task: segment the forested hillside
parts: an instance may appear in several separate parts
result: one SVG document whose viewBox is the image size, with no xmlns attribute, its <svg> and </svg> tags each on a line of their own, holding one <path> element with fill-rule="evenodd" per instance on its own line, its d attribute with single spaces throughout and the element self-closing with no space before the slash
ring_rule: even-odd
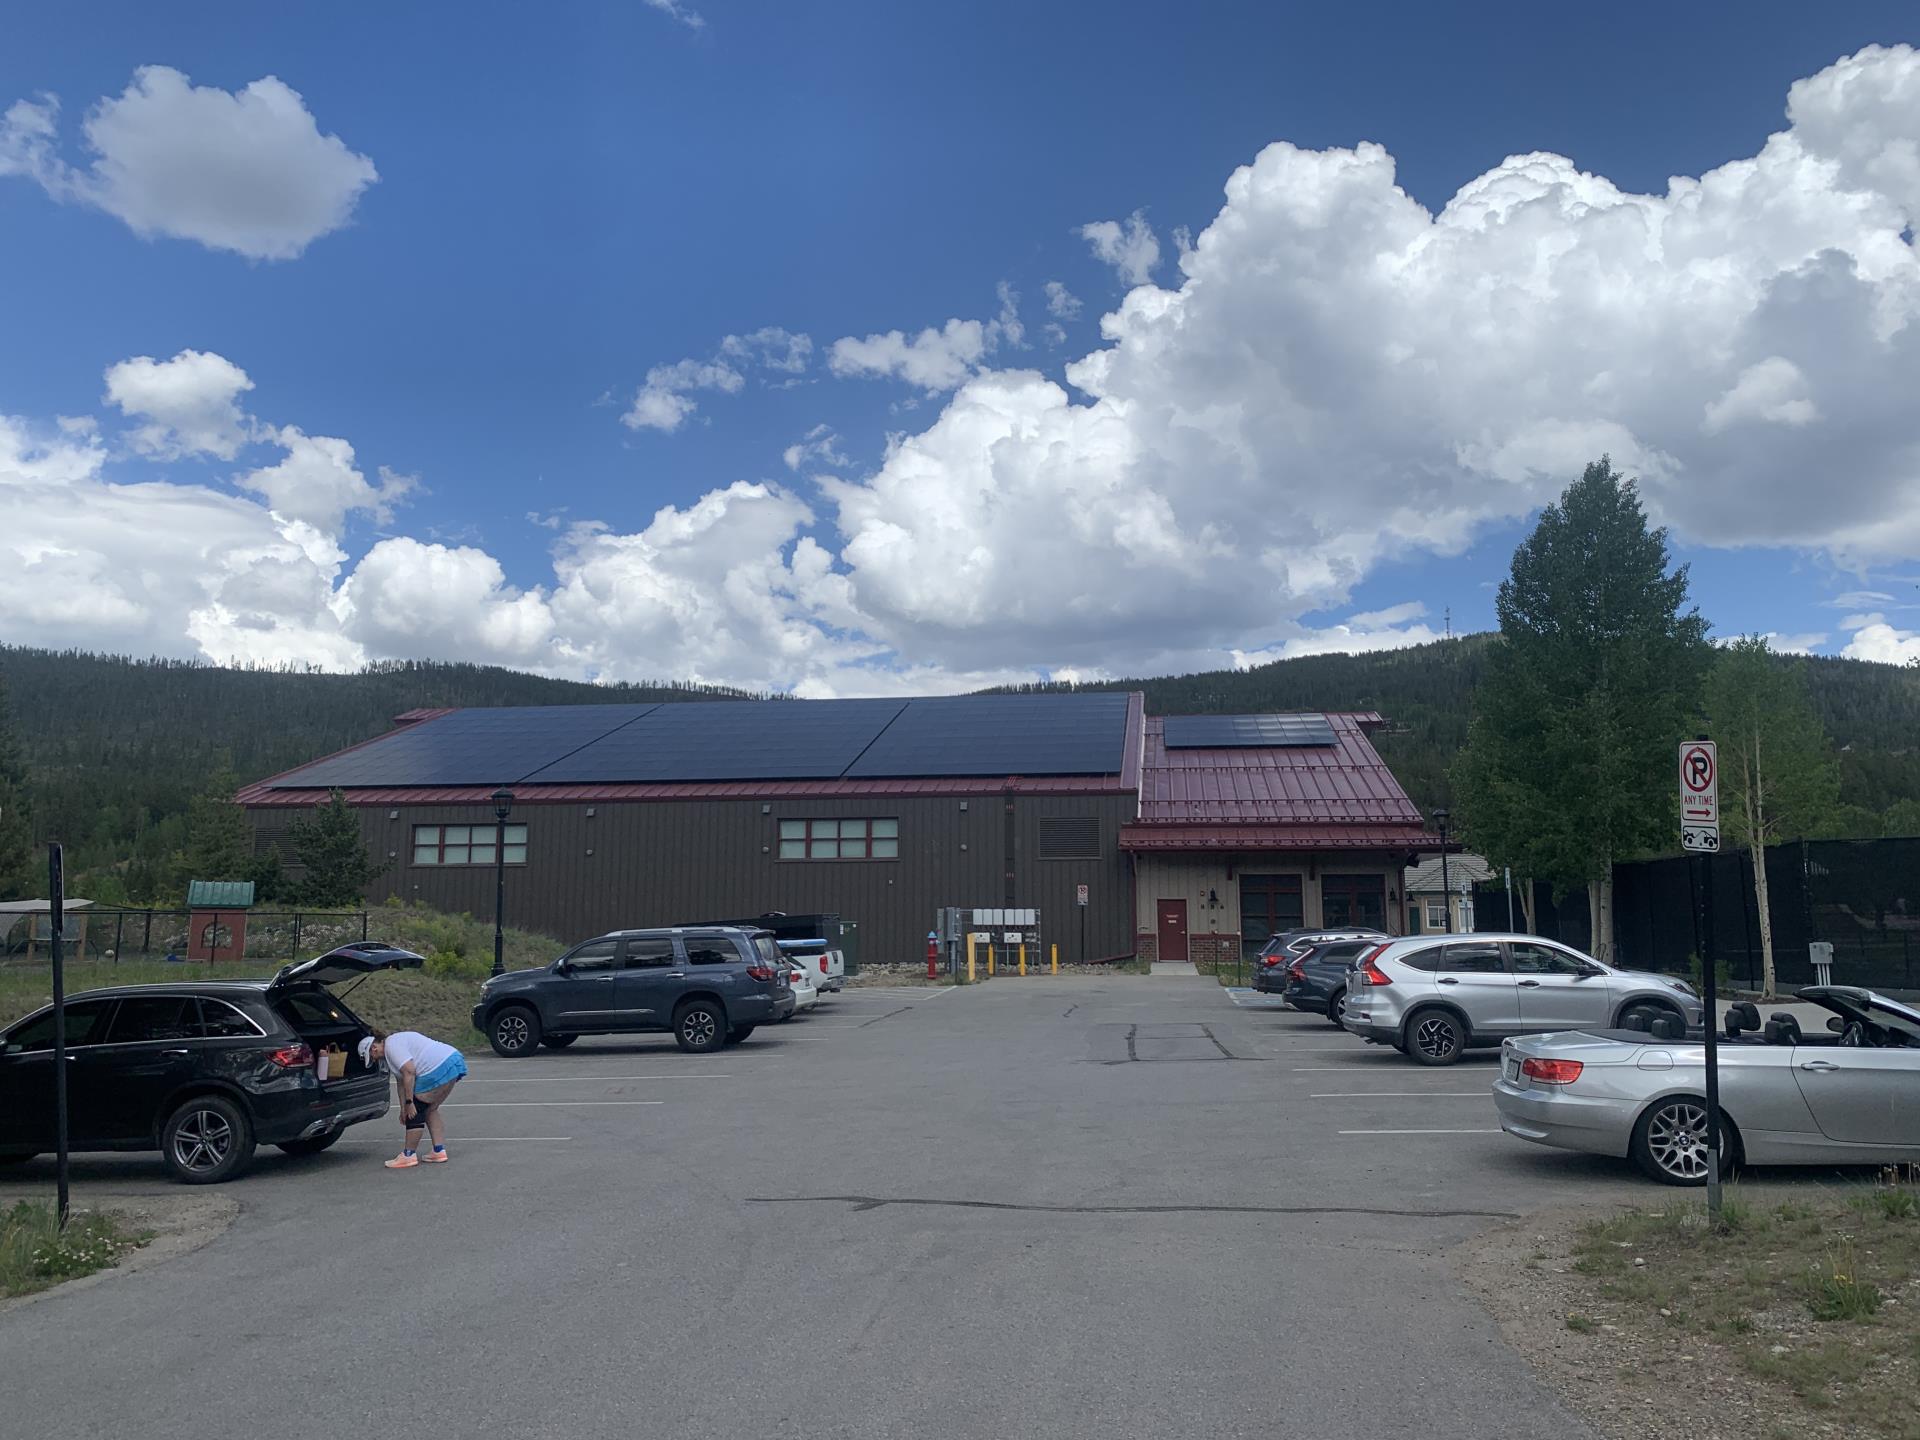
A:
<svg viewBox="0 0 1920 1440">
<path fill-rule="evenodd" d="M 395 714 L 417 707 L 683 700 L 740 693 L 683 684 L 602 686 L 471 665 L 416 662 L 379 665 L 357 674 L 296 673 L 0 647 L 0 676 L 9 694 L 38 838 L 61 837 L 71 848 L 69 868 L 111 899 L 109 874 L 122 875 L 137 898 L 165 872 L 164 859 L 184 845 L 188 802 L 224 770 L 243 783 L 380 733 Z M 1302 657 L 1247 670 L 1106 682 L 1091 689 L 1143 689 L 1152 713 L 1245 712 L 1268 710 L 1378 710 L 1389 722 L 1376 743 L 1410 793 L 1426 809 L 1446 798 L 1446 771 L 1463 742 L 1490 636 L 1478 635 L 1401 650 Z M 1891 826 L 1909 834 L 1920 803 L 1920 670 L 1823 657 L 1805 662 L 1811 693 L 1842 759 L 1845 834 L 1869 835 Z"/>
</svg>

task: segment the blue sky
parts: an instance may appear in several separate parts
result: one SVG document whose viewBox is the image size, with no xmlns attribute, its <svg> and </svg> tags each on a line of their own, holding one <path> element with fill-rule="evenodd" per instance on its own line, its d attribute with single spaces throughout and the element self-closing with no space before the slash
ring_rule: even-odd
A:
<svg viewBox="0 0 1920 1440">
<path fill-rule="evenodd" d="M 1710 302 L 1677 269 L 1671 217 L 1659 266 L 1596 221 L 1590 178 L 1629 199 L 1753 156 L 1788 126 L 1788 89 L 1864 49 L 1920 39 L 1911 6 L 1693 8 L 1377 7 L 616 3 L 519 7 L 41 7 L 15 15 L 0 53 L 0 107 L 28 101 L 0 142 L 0 271 L 10 278 L 0 389 L 14 460 L 0 447 L 0 513 L 18 548 L 0 591 L 0 639 L 332 666 L 411 652 L 602 676 L 673 675 L 829 693 L 1212 665 L 1344 644 L 1391 644 L 1492 623 L 1492 590 L 1531 512 L 1599 445 L 1641 471 L 1715 625 L 1891 660 L 1920 654 L 1914 423 L 1911 216 L 1920 199 L 1897 159 L 1920 133 L 1920 63 L 1893 49 L 1810 95 L 1787 176 L 1721 198 L 1707 235 L 1766 234 Z M 1500 236 L 1475 232 L 1444 263 L 1389 196 L 1433 214 L 1494 173 Z M 194 106 L 272 75 L 298 96 L 286 130 Z M 154 65 L 179 73 L 178 90 L 151 83 L 103 149 L 82 127 Z M 110 366 L 187 352 L 212 359 L 115 391 Z M 1268 157 L 1243 214 L 1222 188 L 1276 140 L 1299 153 Z M 652 387 L 674 427 L 636 421 L 650 372 L 688 363 Z M 1420 278 L 1384 297 L 1369 290 L 1387 255 Z M 1151 235 L 1159 263 L 1125 276 L 1125 241 Z M 1864 369 L 1885 380 L 1885 397 L 1836 401 Z M 1393 166 L 1322 162 L 1371 140 Z M 1572 164 L 1501 173 L 1503 159 L 1535 150 Z M 1219 231 L 1186 269 L 1175 235 Z M 1119 266 L 1099 258 L 1095 223 L 1113 222 Z M 783 460 L 817 426 L 833 449 Z M 1442 313 L 1483 287 L 1489 306 Z"/>
</svg>

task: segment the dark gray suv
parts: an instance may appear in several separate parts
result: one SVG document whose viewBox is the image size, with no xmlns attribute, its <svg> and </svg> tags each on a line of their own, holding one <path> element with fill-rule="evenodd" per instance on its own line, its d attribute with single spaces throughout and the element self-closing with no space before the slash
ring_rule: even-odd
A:
<svg viewBox="0 0 1920 1440">
<path fill-rule="evenodd" d="M 683 1051 L 706 1054 L 750 1035 L 757 1025 L 787 1018 L 796 1007 L 783 956 L 770 932 L 733 926 L 613 931 L 573 947 L 550 966 L 508 973 L 485 981 L 471 1020 L 502 1058 L 521 1058 L 540 1047 L 563 1048 L 583 1034 L 671 1031 Z"/>
</svg>

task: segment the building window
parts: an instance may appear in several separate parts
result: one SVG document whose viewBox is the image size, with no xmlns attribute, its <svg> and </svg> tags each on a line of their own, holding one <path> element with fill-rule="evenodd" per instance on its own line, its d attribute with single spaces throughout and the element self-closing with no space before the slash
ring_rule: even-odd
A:
<svg viewBox="0 0 1920 1440">
<path fill-rule="evenodd" d="M 1322 878 L 1322 924 L 1329 928 L 1359 927 L 1384 930 L 1385 912 L 1385 877 L 1381 875 L 1329 875 Z"/>
<path fill-rule="evenodd" d="M 779 825 L 779 858 L 783 860 L 844 860 L 897 859 L 899 852 L 899 823 L 897 818 L 861 818 L 857 819 L 822 819 L 780 820 Z"/>
<path fill-rule="evenodd" d="M 1039 822 L 1038 845 L 1038 858 L 1042 860 L 1081 860 L 1101 858 L 1099 817 L 1095 816 L 1042 817 Z"/>
<path fill-rule="evenodd" d="M 1445 902 L 1440 900 L 1427 900 L 1425 904 L 1425 929 L 1430 933 L 1444 933 L 1448 928 L 1448 922 Z"/>
<path fill-rule="evenodd" d="M 497 825 L 491 824 L 469 825 L 417 825 L 413 827 L 413 864 L 425 866 L 495 865 Z M 509 824 L 504 827 L 504 862 L 509 865 L 524 865 L 527 861 L 528 825 Z"/>
<path fill-rule="evenodd" d="M 1303 888 L 1298 874 L 1270 875 L 1249 874 L 1240 876 L 1240 916 L 1243 956 L 1249 959 L 1255 957 L 1269 937 L 1304 925 Z"/>
</svg>

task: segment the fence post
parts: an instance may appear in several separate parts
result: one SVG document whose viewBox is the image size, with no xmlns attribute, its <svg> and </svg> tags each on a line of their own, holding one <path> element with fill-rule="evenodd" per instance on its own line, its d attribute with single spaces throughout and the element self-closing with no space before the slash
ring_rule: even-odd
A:
<svg viewBox="0 0 1920 1440">
<path fill-rule="evenodd" d="M 114 963 L 118 965 L 123 944 L 124 924 L 125 913 L 124 908 L 119 913 L 116 926 L 116 936 L 114 954 Z"/>
<path fill-rule="evenodd" d="M 151 935 L 153 912 L 150 908 L 145 911 L 145 925 L 142 950 L 143 957 L 150 957 L 151 951 Z"/>
<path fill-rule="evenodd" d="M 362 934 L 361 939 L 364 944 L 368 939 L 368 935 L 369 913 L 363 909 L 362 916 Z"/>
<path fill-rule="evenodd" d="M 289 958 L 298 961 L 302 928 L 302 913 L 295 911 L 292 935 L 292 952 Z"/>
</svg>

